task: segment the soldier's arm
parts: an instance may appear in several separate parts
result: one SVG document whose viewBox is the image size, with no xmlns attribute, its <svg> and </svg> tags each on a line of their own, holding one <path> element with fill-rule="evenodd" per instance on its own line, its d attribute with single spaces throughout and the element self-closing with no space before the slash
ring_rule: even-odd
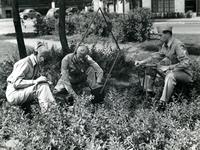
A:
<svg viewBox="0 0 200 150">
<path fill-rule="evenodd" d="M 180 70 L 182 70 L 188 68 L 191 64 L 190 57 L 189 59 L 188 53 L 184 45 L 185 44 L 178 44 L 175 49 L 177 56 L 178 61 L 179 59 L 179 63 L 175 64 L 170 66 L 171 69 Z"/>
<path fill-rule="evenodd" d="M 154 52 L 153 54 L 150 54 L 152 55 L 147 58 L 143 60 L 142 59 L 142 64 L 145 64 L 150 62 L 154 60 L 161 61 L 163 59 L 164 59 L 165 56 L 163 52 L 162 51 L 162 50 L 158 52 Z"/>
<path fill-rule="evenodd" d="M 19 89 L 24 88 L 31 86 L 35 84 L 34 81 L 35 80 L 31 80 L 25 79 L 26 74 L 29 72 L 29 66 L 28 62 L 21 62 L 17 64 L 14 67 L 14 69 L 12 75 L 13 75 L 12 77 L 12 81 L 9 82 L 13 83 L 15 89 Z"/>
<path fill-rule="evenodd" d="M 67 57 L 62 60 L 61 69 L 61 78 L 64 84 L 65 89 L 69 92 L 68 93 L 74 96 L 76 96 L 76 94 L 72 87 L 72 86 L 69 79 L 69 71 L 68 67 L 69 63 L 69 58 Z"/>
<path fill-rule="evenodd" d="M 92 66 L 93 67 L 96 73 L 97 77 L 97 83 L 101 83 L 101 82 L 103 78 L 103 71 L 101 67 L 88 55 L 86 56 L 88 61 L 91 67 Z"/>
</svg>

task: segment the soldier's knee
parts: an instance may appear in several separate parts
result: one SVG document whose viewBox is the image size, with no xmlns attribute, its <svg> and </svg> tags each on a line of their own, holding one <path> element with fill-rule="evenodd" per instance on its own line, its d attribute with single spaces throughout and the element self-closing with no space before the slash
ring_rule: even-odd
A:
<svg viewBox="0 0 200 150">
<path fill-rule="evenodd" d="M 171 72 L 167 74 L 165 78 L 165 82 L 167 82 L 174 81 L 175 83 L 175 79 L 174 74 L 175 73 Z"/>
<path fill-rule="evenodd" d="M 39 83 L 37 86 L 38 89 L 49 88 L 49 84 L 47 83 Z"/>
</svg>

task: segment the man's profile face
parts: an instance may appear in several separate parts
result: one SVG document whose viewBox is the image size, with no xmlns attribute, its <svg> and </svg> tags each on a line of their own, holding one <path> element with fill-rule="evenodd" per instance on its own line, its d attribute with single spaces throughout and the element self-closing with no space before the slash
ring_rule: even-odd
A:
<svg viewBox="0 0 200 150">
<path fill-rule="evenodd" d="M 37 60 L 40 65 L 44 65 L 45 60 L 47 56 L 46 55 L 48 54 L 44 53 L 47 51 L 46 47 L 41 47 L 41 48 L 38 53 L 37 56 Z"/>
<path fill-rule="evenodd" d="M 171 36 L 170 33 L 166 32 L 163 32 L 160 39 L 161 41 L 167 43 L 169 40 Z"/>
<path fill-rule="evenodd" d="M 80 46 L 77 50 L 77 55 L 76 53 L 77 57 L 77 58 L 81 59 L 85 58 L 85 57 L 89 52 L 88 48 L 85 46 Z"/>
</svg>

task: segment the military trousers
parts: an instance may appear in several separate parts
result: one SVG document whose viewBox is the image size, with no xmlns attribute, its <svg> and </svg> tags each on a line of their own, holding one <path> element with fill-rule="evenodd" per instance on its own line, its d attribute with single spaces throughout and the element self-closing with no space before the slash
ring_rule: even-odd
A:
<svg viewBox="0 0 200 150">
<path fill-rule="evenodd" d="M 167 71 L 167 73 L 163 73 L 164 81 L 164 85 L 162 95 L 160 99 L 160 101 L 168 101 L 171 97 L 173 93 L 173 92 L 176 87 L 177 82 L 186 83 L 191 83 L 192 81 L 192 76 L 183 71 L 179 70 L 173 70 L 175 71 L 169 70 L 171 71 Z M 156 71 L 153 73 L 146 73 L 145 78 L 144 85 L 144 89 L 150 92 L 153 91 L 153 84 L 157 74 Z"/>
<path fill-rule="evenodd" d="M 55 105 L 55 100 L 52 94 L 48 83 L 41 83 L 24 88 L 18 89 L 16 89 L 14 88 L 12 83 L 8 83 L 8 85 L 6 91 L 6 97 L 8 102 L 12 105 L 21 105 L 27 102 L 36 98 L 38 99 L 41 110 L 42 113 L 46 112 L 50 106 L 51 105 Z"/>
</svg>

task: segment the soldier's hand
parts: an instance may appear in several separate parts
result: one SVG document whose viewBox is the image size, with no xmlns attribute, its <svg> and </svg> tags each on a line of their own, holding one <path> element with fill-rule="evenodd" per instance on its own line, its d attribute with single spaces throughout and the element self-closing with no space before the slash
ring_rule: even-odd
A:
<svg viewBox="0 0 200 150">
<path fill-rule="evenodd" d="M 143 61 L 135 61 L 135 66 L 138 67 L 142 65 L 143 63 Z"/>
<path fill-rule="evenodd" d="M 169 70 L 169 66 L 158 66 L 158 70 L 160 70 L 164 72 L 165 72 Z"/>
<path fill-rule="evenodd" d="M 37 84 L 40 83 L 44 83 L 42 82 L 47 83 L 48 83 L 48 81 L 46 77 L 45 76 L 41 76 L 35 80 L 36 85 Z"/>
<path fill-rule="evenodd" d="M 72 95 L 75 100 L 77 100 L 79 96 L 75 93 L 73 94 Z"/>
</svg>

